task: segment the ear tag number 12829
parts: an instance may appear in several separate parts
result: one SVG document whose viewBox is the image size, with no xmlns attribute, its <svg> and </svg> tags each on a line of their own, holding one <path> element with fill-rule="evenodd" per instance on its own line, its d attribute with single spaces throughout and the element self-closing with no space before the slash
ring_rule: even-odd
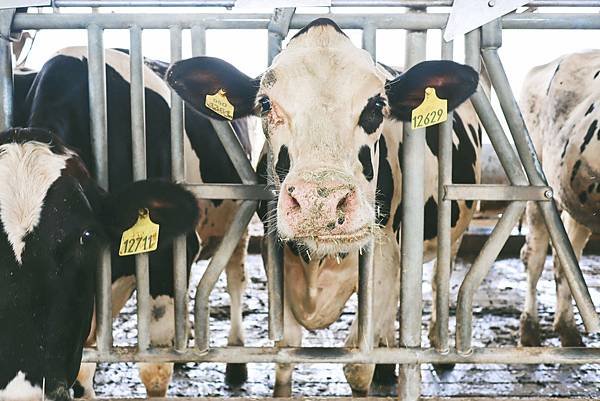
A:
<svg viewBox="0 0 600 401">
<path fill-rule="evenodd" d="M 219 115 L 229 120 L 233 119 L 234 110 L 234 106 L 230 103 L 226 96 L 226 93 L 224 89 L 219 89 L 216 94 L 210 95 L 206 95 L 205 102 L 205 106 Z"/>
<path fill-rule="evenodd" d="M 159 225 L 151 221 L 148 209 L 140 209 L 136 223 L 130 228 L 123 232 L 119 250 L 119 256 L 126 256 L 144 253 L 153 251 L 157 249 L 159 230 Z"/>
<path fill-rule="evenodd" d="M 447 108 L 447 100 L 438 98 L 434 87 L 429 87 L 425 89 L 425 97 L 422 103 L 416 108 L 412 110 L 412 114 L 411 125 L 412 129 L 423 128 L 438 124 L 444 122 L 448 119 Z"/>
</svg>

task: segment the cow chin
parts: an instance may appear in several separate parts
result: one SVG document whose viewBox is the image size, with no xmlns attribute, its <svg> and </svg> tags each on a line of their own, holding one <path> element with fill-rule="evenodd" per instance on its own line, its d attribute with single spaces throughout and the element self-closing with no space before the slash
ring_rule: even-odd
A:
<svg viewBox="0 0 600 401">
<path fill-rule="evenodd" d="M 335 256 L 339 254 L 344 254 L 360 250 L 367 246 L 374 236 L 374 224 L 367 224 L 359 229 L 350 233 L 336 234 L 326 233 L 310 235 L 292 235 L 284 229 L 279 231 L 279 235 L 283 242 L 287 242 L 291 241 L 299 245 L 303 249 L 307 250 L 311 255 L 319 258 L 327 256 Z"/>
</svg>

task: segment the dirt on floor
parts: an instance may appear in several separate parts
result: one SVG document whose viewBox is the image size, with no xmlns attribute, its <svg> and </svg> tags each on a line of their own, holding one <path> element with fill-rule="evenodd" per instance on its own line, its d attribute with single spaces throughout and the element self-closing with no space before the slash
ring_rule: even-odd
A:
<svg viewBox="0 0 600 401">
<path fill-rule="evenodd" d="M 430 365 L 422 365 L 423 396 L 527 396 L 600 397 L 600 360 L 598 364 L 577 366 L 564 365 L 458 365 L 452 370 L 439 375 Z M 475 299 L 473 341 L 475 346 L 514 346 L 518 343 L 519 317 L 525 294 L 525 272 L 519 259 L 507 259 L 495 262 L 490 274 L 485 280 Z M 270 364 L 248 364 L 249 380 L 241 389 L 231 390 L 224 383 L 225 364 L 209 363 L 199 364 L 190 363 L 177 366 L 168 396 L 246 396 L 263 397 L 271 395 L 274 381 L 274 366 Z M 265 276 L 260 255 L 250 255 L 247 260 L 248 288 L 245 295 L 244 319 L 247 346 L 271 346 L 267 333 L 267 300 Z M 294 369 L 293 390 L 295 396 L 347 396 L 351 394 L 339 364 L 301 364 Z M 146 395 L 134 364 L 100 364 L 95 377 L 95 387 L 98 397 L 142 397 Z M 552 279 L 551 258 L 547 258 L 545 270 L 539 286 L 540 316 L 545 346 L 559 346 L 558 338 L 552 329 L 554 302 L 554 283 Z M 228 331 L 229 298 L 225 290 L 225 280 L 222 276 L 211 297 L 211 345 L 225 347 Z M 342 346 L 356 309 L 355 295 L 349 302 L 340 319 L 328 329 L 305 333 L 304 346 Z M 134 345 L 136 336 L 135 299 L 131 299 L 114 324 L 115 345 Z M 600 256 L 587 255 L 582 259 L 581 265 L 595 303 L 600 306 Z M 422 331 L 423 344 L 427 345 L 427 327 L 431 310 L 431 263 L 425 266 L 423 292 L 425 301 Z M 458 259 L 451 281 L 452 300 L 450 327 L 453 332 L 456 294 L 470 262 Z M 204 261 L 193 267 L 190 309 L 193 301 L 194 289 L 208 263 Z M 600 335 L 585 335 L 584 340 L 588 346 L 600 347 Z M 579 327 L 583 328 L 578 315 Z"/>
</svg>

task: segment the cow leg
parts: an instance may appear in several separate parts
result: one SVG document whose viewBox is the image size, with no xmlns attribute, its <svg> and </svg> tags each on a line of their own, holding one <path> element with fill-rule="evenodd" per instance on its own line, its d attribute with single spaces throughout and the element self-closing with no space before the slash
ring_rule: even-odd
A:
<svg viewBox="0 0 600 401">
<path fill-rule="evenodd" d="M 373 326 L 374 343 L 378 342 L 387 345 L 395 346 L 395 335 L 393 331 L 399 299 L 399 273 L 400 259 L 399 248 L 393 235 L 388 235 L 377 241 L 373 252 L 374 264 L 374 273 Z M 344 368 L 344 374 L 352 390 L 353 397 L 367 397 L 376 366 L 372 364 L 346 364 Z M 360 340 L 358 336 L 358 322 L 356 318 L 351 327 L 349 336 L 346 342 L 347 347 L 359 347 Z M 395 367 L 382 365 L 379 372 L 387 376 L 385 382 L 390 381 L 390 375 L 394 375 Z"/>
<path fill-rule="evenodd" d="M 527 287 L 524 311 L 522 313 L 520 319 L 520 344 L 523 346 L 541 346 L 540 330 L 538 316 L 537 293 L 537 285 L 543 270 L 544 265 L 546 258 L 549 241 L 549 234 L 547 230 L 543 219 L 536 204 L 532 202 L 528 202 L 526 209 L 526 218 L 528 230 L 525 243 L 521 250 L 520 254 L 527 273 Z"/>
<path fill-rule="evenodd" d="M 165 347 L 172 346 L 175 334 L 174 330 L 175 326 L 175 322 L 174 299 L 168 295 L 159 295 L 151 299 L 150 339 L 152 347 Z M 165 397 L 173 372 L 173 363 L 138 363 L 140 378 L 146 389 L 147 397 Z"/>
<path fill-rule="evenodd" d="M 371 386 L 372 389 L 378 387 L 383 394 L 384 389 L 397 385 L 396 364 L 377 364 L 376 363 Z M 379 347 L 395 347 L 396 343 L 396 332 L 394 323 L 396 318 L 390 319 L 385 322 L 386 328 L 382 330 L 382 334 L 379 340 Z"/>
<path fill-rule="evenodd" d="M 564 275 L 564 270 L 555 252 L 553 258 L 554 272 L 557 296 L 557 303 L 554 322 L 554 328 L 559 334 L 562 346 L 567 347 L 571 347 L 584 346 L 581 336 L 577 328 L 574 317 L 571 294 L 569 286 Z M 581 258 L 583 250 L 592 232 L 586 227 L 576 222 L 567 212 L 563 212 L 562 216 L 569 239 L 571 242 L 576 256 L 578 260 Z"/>
<path fill-rule="evenodd" d="M 243 306 L 243 294 L 246 286 L 245 271 L 245 262 L 249 237 L 247 230 L 235 250 L 226 267 L 227 285 L 228 292 L 230 299 L 230 317 L 231 323 L 228 340 L 228 346 L 244 346 L 243 317 L 242 319 Z M 245 383 L 247 379 L 247 369 L 245 364 L 241 363 L 228 363 L 226 367 L 225 382 L 231 387 L 238 387 Z"/>
<path fill-rule="evenodd" d="M 294 317 L 290 307 L 289 306 L 289 302 L 284 296 L 284 327 L 283 340 L 276 342 L 276 347 L 297 347 L 301 345 L 302 341 L 302 330 L 300 325 Z M 277 364 L 276 369 L 276 373 L 273 397 L 282 397 L 289 398 L 292 394 L 292 376 L 294 365 L 292 364 Z"/>
<path fill-rule="evenodd" d="M 74 394 L 74 398 L 92 399 L 96 398 L 95 392 L 93 388 L 93 383 L 95 372 L 96 367 L 96 363 L 82 363 L 75 383 L 73 386 Z"/>
</svg>

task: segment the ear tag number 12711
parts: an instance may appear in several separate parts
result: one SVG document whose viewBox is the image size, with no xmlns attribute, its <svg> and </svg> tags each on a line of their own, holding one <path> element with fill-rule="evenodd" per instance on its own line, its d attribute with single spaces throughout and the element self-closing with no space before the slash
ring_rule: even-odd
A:
<svg viewBox="0 0 600 401">
<path fill-rule="evenodd" d="M 136 223 L 130 228 L 123 232 L 119 250 L 119 256 L 126 256 L 144 253 L 153 251 L 157 249 L 159 230 L 159 225 L 151 221 L 148 209 L 140 209 Z"/>
<path fill-rule="evenodd" d="M 219 89 L 216 94 L 210 95 L 206 95 L 205 102 L 205 106 L 219 115 L 229 120 L 233 119 L 234 110 L 234 106 L 230 103 L 226 96 L 226 93 L 224 89 Z"/>
<path fill-rule="evenodd" d="M 412 129 L 423 128 L 438 124 L 444 122 L 448 119 L 447 108 L 447 100 L 438 98 L 434 87 L 429 87 L 425 89 L 425 97 L 422 103 L 417 108 L 413 109 L 412 114 L 411 125 Z"/>
</svg>

